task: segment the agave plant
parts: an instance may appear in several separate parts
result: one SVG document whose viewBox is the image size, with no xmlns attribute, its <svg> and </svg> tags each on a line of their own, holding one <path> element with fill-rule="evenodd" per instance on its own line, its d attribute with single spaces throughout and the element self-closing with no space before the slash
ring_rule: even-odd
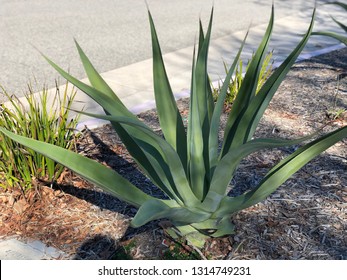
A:
<svg viewBox="0 0 347 280">
<path fill-rule="evenodd" d="M 334 32 L 324 31 L 321 31 L 317 32 L 312 32 L 312 35 L 318 35 L 327 36 L 335 39 L 339 41 L 347 46 L 347 36 L 344 36 Z M 326 4 L 331 4 L 336 5 L 342 8 L 346 11 L 347 11 L 347 4 L 341 2 L 335 1 L 334 2 L 330 2 Z M 333 21 L 338 25 L 339 25 L 342 30 L 344 30 L 344 32 L 347 32 L 347 26 L 341 22 L 332 17 Z"/>
<path fill-rule="evenodd" d="M 207 70 L 208 51 L 211 33 L 213 14 L 212 10 L 208 27 L 205 33 L 200 22 L 198 43 L 193 55 L 190 103 L 190 109 L 187 128 L 183 123 L 166 72 L 157 35 L 151 14 L 148 11 L 152 38 L 154 89 L 157 112 L 164 137 L 159 136 L 130 112 L 97 72 L 77 42 L 76 45 L 82 62 L 91 85 L 83 83 L 72 76 L 46 57 L 47 61 L 66 79 L 92 98 L 104 108 L 105 115 L 86 114 L 93 117 L 109 120 L 143 173 L 165 194 L 162 199 L 153 197 L 147 194 L 114 171 L 92 160 L 67 150 L 20 136 L 1 128 L 1 132 L 16 141 L 59 162 L 122 200 L 138 208 L 137 212 L 131 221 L 131 226 L 139 227 L 153 220 L 162 219 L 171 220 L 172 232 L 186 238 L 190 244 L 201 247 L 207 238 L 227 235 L 235 232 L 231 217 L 236 212 L 251 206 L 263 200 L 273 192 L 294 173 L 316 156 L 340 140 L 347 136 L 347 127 L 338 129 L 304 145 L 272 168 L 257 186 L 241 195 L 234 197 L 228 196 L 228 186 L 241 160 L 252 153 L 264 149 L 298 144 L 312 136 L 297 140 L 275 139 L 253 139 L 254 132 L 265 110 L 276 91 L 308 40 L 313 27 L 314 13 L 308 30 L 300 42 L 283 63 L 272 74 L 256 94 L 259 75 L 270 39 L 274 21 L 274 8 L 272 8 L 269 24 L 262 40 L 248 68 L 241 87 L 230 112 L 224 132 L 224 139 L 219 140 L 220 119 L 228 86 L 240 56 L 246 37 L 243 42 L 232 65 L 229 69 L 217 101 L 213 101 Z"/>
</svg>

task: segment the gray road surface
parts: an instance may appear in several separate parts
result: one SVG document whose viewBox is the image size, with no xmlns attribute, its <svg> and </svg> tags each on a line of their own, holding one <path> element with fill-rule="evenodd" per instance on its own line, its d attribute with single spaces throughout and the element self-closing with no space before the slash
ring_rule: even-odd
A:
<svg viewBox="0 0 347 280">
<path fill-rule="evenodd" d="M 145 0 L 0 0 L 0 83 L 9 93 L 21 96 L 26 91 L 29 81 L 37 91 L 46 83 L 50 88 L 59 76 L 46 62 L 35 48 L 44 53 L 73 74 L 80 78 L 85 77 L 74 45 L 73 38 L 77 39 L 100 72 L 104 72 L 137 62 L 151 57 L 150 36 Z M 206 24 L 208 20 L 212 3 L 214 2 L 215 12 L 213 31 L 213 38 L 215 39 L 240 30 L 246 29 L 251 23 L 255 25 L 267 22 L 269 17 L 272 0 L 147 0 L 156 24 L 164 53 L 171 52 L 192 45 L 197 32 L 199 15 Z M 314 1 L 291 0 L 275 0 L 276 17 L 279 18 L 312 8 Z M 0 102 L 5 99 L 0 93 Z"/>
</svg>

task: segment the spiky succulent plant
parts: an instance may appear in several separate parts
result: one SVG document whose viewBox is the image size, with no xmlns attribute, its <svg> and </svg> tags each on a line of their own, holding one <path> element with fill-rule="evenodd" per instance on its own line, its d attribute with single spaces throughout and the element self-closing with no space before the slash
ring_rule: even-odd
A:
<svg viewBox="0 0 347 280">
<path fill-rule="evenodd" d="M 276 91 L 307 42 L 313 28 L 314 12 L 308 30 L 300 42 L 287 58 L 272 74 L 256 94 L 259 75 L 270 39 L 274 21 L 274 8 L 272 8 L 271 18 L 264 36 L 247 70 L 242 84 L 228 117 L 222 141 L 218 137 L 223 106 L 229 83 L 239 59 L 245 40 L 228 72 L 216 102 L 213 101 L 207 70 L 208 53 L 212 24 L 213 11 L 205 34 L 200 23 L 199 42 L 193 56 L 189 118 L 186 129 L 178 109 L 166 72 L 156 31 L 150 12 L 149 17 L 152 39 L 154 88 L 156 105 L 161 127 L 164 137 L 159 136 L 130 112 L 98 73 L 78 44 L 76 44 L 80 57 L 91 85 L 83 83 L 72 76 L 47 58 L 48 62 L 66 79 L 92 98 L 104 108 L 105 115 L 84 114 L 94 117 L 109 120 L 143 173 L 166 195 L 163 199 L 153 197 L 145 193 L 114 171 L 92 160 L 67 150 L 17 135 L 0 128 L 1 132 L 16 141 L 59 162 L 120 199 L 137 207 L 138 211 L 130 223 L 134 227 L 139 227 L 153 220 L 166 219 L 171 221 L 174 232 L 186 237 L 190 243 L 202 247 L 206 238 L 223 236 L 235 232 L 231 217 L 236 212 L 251 206 L 263 200 L 273 192 L 294 173 L 316 156 L 340 140 L 347 136 L 347 127 L 338 129 L 304 145 L 272 168 L 257 186 L 241 195 L 234 197 L 228 196 L 228 187 L 241 160 L 252 153 L 264 149 L 286 146 L 300 143 L 310 137 L 296 140 L 253 138 L 257 126 L 264 112 Z"/>
</svg>

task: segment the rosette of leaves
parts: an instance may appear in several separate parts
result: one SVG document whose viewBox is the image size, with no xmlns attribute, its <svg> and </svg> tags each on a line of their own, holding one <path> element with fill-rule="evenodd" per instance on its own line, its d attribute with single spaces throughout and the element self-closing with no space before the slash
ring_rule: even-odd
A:
<svg viewBox="0 0 347 280">
<path fill-rule="evenodd" d="M 87 85 L 72 76 L 46 57 L 47 61 L 65 78 L 103 107 L 106 115 L 98 115 L 82 112 L 90 116 L 109 120 L 143 173 L 165 194 L 163 199 L 153 197 L 147 194 L 114 171 L 92 160 L 67 150 L 17 135 L 0 128 L 1 132 L 16 141 L 59 162 L 120 199 L 138 208 L 137 212 L 131 222 L 131 226 L 139 227 L 153 220 L 168 219 L 172 225 L 172 234 L 183 236 L 194 246 L 202 247 L 207 238 L 224 236 L 235 232 L 231 217 L 234 213 L 258 203 L 265 199 L 298 170 L 315 157 L 340 140 L 347 136 L 347 127 L 340 128 L 304 145 L 272 168 L 255 188 L 235 197 L 228 196 L 229 184 L 241 160 L 258 150 L 298 144 L 310 137 L 295 140 L 277 139 L 253 139 L 256 128 L 264 112 L 276 91 L 307 42 L 312 31 L 314 19 L 314 12 L 309 28 L 299 43 L 286 59 L 271 75 L 256 94 L 259 76 L 274 24 L 274 7 L 272 11 L 267 29 L 249 66 L 230 112 L 224 132 L 224 139 L 219 140 L 220 119 L 229 83 L 241 54 L 245 39 L 229 69 L 216 103 L 214 103 L 207 71 L 208 52 L 212 25 L 213 11 L 205 34 L 200 22 L 198 45 L 193 54 L 190 105 L 188 124 L 185 128 L 173 94 L 165 68 L 157 35 L 151 14 L 148 11 L 152 38 L 154 90 L 157 112 L 164 137 L 159 136 L 129 111 L 92 65 L 80 46 L 76 43 L 80 57 L 91 85 Z"/>
</svg>

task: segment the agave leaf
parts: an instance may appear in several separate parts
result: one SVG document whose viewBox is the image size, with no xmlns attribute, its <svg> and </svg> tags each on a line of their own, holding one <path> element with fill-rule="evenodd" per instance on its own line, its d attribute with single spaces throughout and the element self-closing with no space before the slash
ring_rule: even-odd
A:
<svg viewBox="0 0 347 280">
<path fill-rule="evenodd" d="M 235 227 L 231 220 L 230 216 L 226 216 L 223 218 L 217 218 L 211 219 L 211 218 L 204 221 L 191 224 L 191 226 L 201 232 L 205 232 L 206 234 L 211 236 L 213 237 L 217 237 L 224 236 L 229 234 L 233 234 L 235 230 Z"/>
<path fill-rule="evenodd" d="M 186 239 L 188 244 L 194 246 L 198 248 L 203 248 L 206 241 L 209 237 L 209 236 L 199 232 L 198 230 L 190 225 L 187 225 L 183 226 L 176 226 L 177 230 L 173 229 L 167 229 L 166 232 L 171 236 L 176 239 L 182 236 Z"/>
<path fill-rule="evenodd" d="M 341 7 L 347 11 L 347 4 L 345 4 L 341 2 L 337 1 L 332 1 L 334 2 L 330 2 L 326 4 L 331 4 L 340 6 Z"/>
<path fill-rule="evenodd" d="M 221 156 L 224 156 L 229 150 L 232 146 L 236 146 L 240 145 L 244 143 L 244 135 L 247 127 L 243 124 L 241 125 L 239 124 L 242 119 L 243 114 L 253 99 L 256 93 L 259 76 L 262 66 L 262 62 L 266 53 L 267 47 L 270 40 L 274 22 L 274 6 L 272 6 L 272 10 L 271 15 L 267 29 L 261 42 L 248 68 L 241 86 L 233 105 L 229 116 L 227 122 L 224 135 L 225 135 L 223 143 Z"/>
<path fill-rule="evenodd" d="M 188 147 L 187 151 L 189 151 L 188 158 L 188 163 L 189 179 L 191 188 L 195 195 L 201 200 L 203 199 L 204 186 L 205 182 L 205 167 L 203 159 L 203 139 L 202 132 L 200 124 L 200 117 L 198 111 L 198 105 L 196 88 L 195 69 L 195 56 L 193 56 L 192 71 L 192 80 L 191 87 L 190 104 L 189 117 L 187 134 L 188 140 Z M 195 48 L 194 51 L 195 54 Z"/>
<path fill-rule="evenodd" d="M 206 72 L 207 78 L 207 83 L 206 87 L 208 92 L 207 96 L 208 116 L 209 120 L 211 120 L 214 109 L 214 102 L 210 80 L 207 73 Z M 204 34 L 201 20 L 199 20 L 199 49 L 198 47 L 199 53 L 202 48 L 205 40 L 205 36 Z M 199 54 L 198 55 L 199 57 Z"/>
<path fill-rule="evenodd" d="M 65 71 L 47 57 L 45 55 L 44 57 L 47 61 L 55 70 L 67 80 L 78 88 L 85 93 L 101 106 L 104 110 L 110 114 L 122 116 L 126 116 L 135 119 L 137 119 L 131 112 L 120 103 L 114 101 L 114 99 L 108 94 L 102 92 L 80 81 Z"/>
<path fill-rule="evenodd" d="M 347 46 L 347 36 L 345 36 L 338 34 L 334 32 L 327 32 L 321 31 L 323 32 L 312 32 L 311 36 L 312 35 L 316 35 L 327 36 L 335 39 L 341 42 Z M 337 5 L 339 6 L 347 11 L 347 4 L 341 3 L 343 2 L 334 1 L 332 2 L 326 3 L 329 4 Z M 336 24 L 337 23 L 346 33 L 347 31 L 347 26 L 342 23 L 334 18 L 333 16 L 332 18 Z"/>
<path fill-rule="evenodd" d="M 158 167 L 161 165 L 152 164 L 149 157 L 133 139 L 130 133 L 126 130 L 120 125 L 116 123 L 111 122 L 113 126 L 130 153 L 143 171 L 144 171 L 146 175 L 152 179 L 154 183 L 158 186 L 163 190 L 167 189 L 168 183 L 166 177 Z M 114 101 L 109 95 L 105 94 L 90 86 L 80 81 L 69 74 L 45 56 L 46 60 L 66 79 L 88 95 L 102 107 L 107 114 L 115 115 L 121 117 L 127 117 L 134 120 L 140 125 L 143 125 L 137 118 L 120 103 Z M 166 193 L 170 196 L 170 192 Z"/>
<path fill-rule="evenodd" d="M 247 141 L 252 137 L 257 126 L 264 112 L 276 91 L 298 56 L 306 44 L 308 40 L 313 27 L 315 11 L 314 11 L 309 29 L 302 40 L 294 50 L 281 65 L 281 66 L 274 71 L 274 72 L 265 83 L 258 93 L 252 100 L 248 106 L 239 116 L 238 123 L 234 130 L 234 135 L 237 135 L 239 140 L 235 143 L 239 144 Z M 230 143 L 229 149 L 232 144 L 235 140 L 233 139 Z M 223 153 L 226 153 L 225 149 Z"/>
<path fill-rule="evenodd" d="M 191 91 L 190 106 L 188 133 L 188 145 L 191 145 L 188 149 L 189 153 L 189 176 L 193 193 L 201 200 L 207 194 L 206 173 L 209 169 L 208 150 L 209 124 L 209 112 L 212 110 L 210 102 L 209 93 L 212 97 L 212 93 L 208 89 L 207 84 L 209 81 L 207 74 L 207 62 L 209 42 L 211 33 L 213 14 L 213 10 L 212 10 L 208 28 L 205 39 L 203 37 L 202 32 L 202 28 L 200 28 L 200 38 L 198 56 L 196 62 L 194 57 L 193 63 Z M 200 41 L 204 39 L 203 42 Z"/>
<path fill-rule="evenodd" d="M 333 32 L 325 32 L 321 31 L 323 32 L 312 32 L 311 36 L 312 35 L 318 35 L 327 36 L 335 39 L 341 42 L 347 46 L 347 37 Z"/>
<path fill-rule="evenodd" d="M 88 58 L 76 40 L 75 39 L 75 43 L 77 48 L 86 73 L 91 84 L 94 88 L 101 92 L 105 94 L 114 100 L 114 102 L 118 103 L 124 106 L 125 107 L 121 100 L 118 97 L 97 71 Z"/>
<path fill-rule="evenodd" d="M 196 83 L 195 82 L 196 90 L 198 93 L 197 98 L 199 114 L 200 121 L 203 132 L 205 127 L 209 128 L 209 113 L 213 113 L 213 103 L 211 103 L 211 99 L 209 97 L 211 93 L 210 84 L 207 72 L 207 66 L 209 45 L 210 41 L 213 17 L 213 8 L 211 11 L 210 19 L 207 31 L 205 37 L 203 37 L 202 28 L 200 34 L 199 46 L 198 57 L 197 56 L 195 71 L 194 71 Z M 208 135 L 203 136 L 208 138 Z M 203 39 L 203 42 L 200 41 Z"/>
<path fill-rule="evenodd" d="M 202 24 L 201 19 L 199 19 L 199 34 L 198 49 L 198 53 L 199 55 L 200 51 L 202 48 L 205 38 L 205 37 Z M 193 58 L 195 56 L 194 54 Z"/>
<path fill-rule="evenodd" d="M 250 141 L 239 147 L 231 149 L 218 163 L 211 181 L 210 189 L 203 203 L 202 208 L 212 212 L 216 210 L 220 202 L 226 194 L 226 191 L 237 167 L 242 159 L 251 154 L 257 151 L 264 149 L 268 149 L 281 147 L 295 145 L 312 138 L 318 134 L 318 132 L 299 139 L 288 140 L 282 139 L 257 139 Z"/>
<path fill-rule="evenodd" d="M 187 165 L 187 147 L 185 130 L 181 116 L 178 110 L 176 102 L 167 76 L 157 35 L 151 14 L 148 10 L 152 38 L 153 60 L 153 75 L 155 99 L 160 123 L 165 138 L 178 153 L 185 168 Z"/>
<path fill-rule="evenodd" d="M 147 200 L 139 209 L 137 213 L 131 222 L 132 227 L 139 227 L 153 220 L 165 218 L 169 219 L 176 224 L 183 225 L 188 225 L 194 222 L 203 221 L 209 218 L 211 214 L 203 212 L 204 211 L 194 212 L 188 208 L 182 207 L 173 201 L 163 200 L 155 200 Z"/>
<path fill-rule="evenodd" d="M 220 119 L 224 105 L 225 100 L 227 93 L 230 81 L 240 57 L 240 56 L 248 35 L 248 32 L 247 32 L 239 50 L 232 64 L 228 70 L 226 69 L 227 75 L 224 81 L 221 89 L 216 103 L 214 109 L 211 121 L 209 136 L 209 150 L 210 169 L 210 174 L 211 178 L 213 174 L 213 170 L 217 164 L 218 158 L 218 148 L 220 123 Z M 225 66 L 226 67 L 226 63 Z"/>
<path fill-rule="evenodd" d="M 192 147 L 193 133 L 193 115 L 191 114 L 192 110 L 192 107 L 195 106 L 194 102 L 194 90 L 195 84 L 194 73 L 196 60 L 195 59 L 195 54 L 196 50 L 194 44 L 193 53 L 192 67 L 191 80 L 191 90 L 190 94 L 189 111 L 188 121 L 187 128 L 187 168 L 189 179 L 190 177 L 190 173 L 191 157 L 192 153 L 191 149 Z"/>
<path fill-rule="evenodd" d="M 139 207 L 148 200 L 152 200 L 153 198 L 142 191 L 111 169 L 93 160 L 63 148 L 57 146 L 32 139 L 17 135 L 1 127 L 0 126 L 0 131 L 5 135 L 15 141 L 67 167 L 78 174 L 120 199 L 133 205 Z"/>
<path fill-rule="evenodd" d="M 296 60 L 299 55 L 302 51 L 308 41 L 313 28 L 315 16 L 315 11 L 314 9 L 311 20 L 310 25 L 304 37 L 297 46 L 285 60 L 273 73 L 268 79 L 259 91 L 249 106 L 246 110 L 239 129 L 243 129 L 245 132 L 243 133 L 244 137 L 244 141 L 247 141 L 253 137 L 255 131 L 259 123 L 259 122 L 270 102 L 275 93 Z"/>
<path fill-rule="evenodd" d="M 190 151 L 189 158 L 189 176 L 191 188 L 195 195 L 202 201 L 204 195 L 205 175 L 205 166 L 203 158 L 203 151 L 204 145 L 202 131 L 200 125 L 200 120 L 199 115 L 197 111 L 195 111 L 198 105 L 196 95 L 197 93 L 194 86 L 192 89 L 190 105 L 191 110 L 190 113 L 190 124 L 189 128 L 192 130 L 189 133 L 191 139 L 188 143 L 190 146 L 188 150 Z M 193 76 L 193 82 L 195 79 Z"/>
<path fill-rule="evenodd" d="M 217 225 L 217 231 L 210 235 L 213 237 L 220 237 L 228 235 L 235 233 L 235 226 L 232 222 L 231 218 L 229 216 L 225 216 L 225 217 L 221 219 Z"/>
<path fill-rule="evenodd" d="M 345 126 L 321 137 L 305 145 L 279 163 L 272 169 L 268 173 L 256 188 L 244 194 L 237 197 L 225 197 L 221 202 L 219 209 L 214 214 L 215 217 L 223 217 L 227 214 L 231 214 L 251 206 L 263 200 L 272 193 L 283 183 L 297 171 L 314 158 L 339 141 L 347 137 L 347 126 Z"/>
<path fill-rule="evenodd" d="M 332 17 L 332 18 L 335 22 L 336 23 L 346 32 L 347 32 L 347 26 L 345 25 L 339 21 Z"/>
<path fill-rule="evenodd" d="M 149 128 L 142 123 L 126 117 L 122 117 L 107 115 L 101 115 L 93 114 L 85 112 L 80 112 L 81 113 L 93 117 L 111 121 L 119 123 L 128 126 L 132 127 L 132 137 L 136 143 L 137 143 L 144 149 L 148 147 L 148 145 L 158 152 L 164 159 L 163 163 L 166 163 L 170 171 L 173 180 L 175 184 L 171 186 L 170 190 L 173 190 L 175 194 L 179 197 L 181 197 L 185 205 L 190 206 L 195 206 L 200 203 L 197 199 L 193 193 L 190 188 L 189 183 L 182 164 L 178 155 L 171 145 L 166 142 L 166 141 L 156 134 Z M 151 153 L 155 158 L 158 154 Z"/>
</svg>

